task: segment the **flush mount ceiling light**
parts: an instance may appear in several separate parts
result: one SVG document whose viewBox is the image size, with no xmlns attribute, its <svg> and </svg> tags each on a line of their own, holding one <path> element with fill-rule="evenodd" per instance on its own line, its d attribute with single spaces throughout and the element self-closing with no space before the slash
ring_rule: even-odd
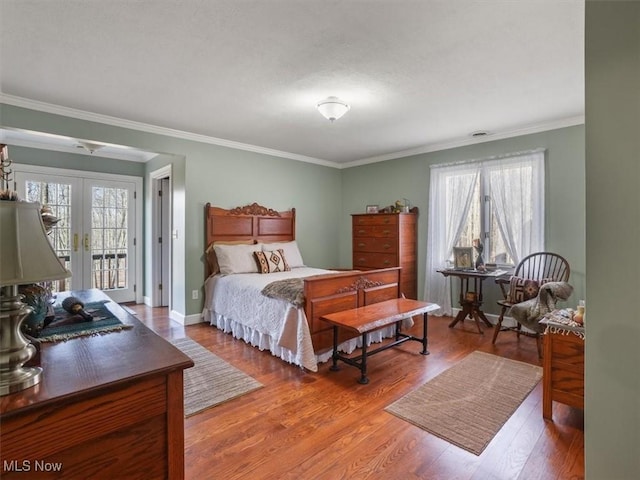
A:
<svg viewBox="0 0 640 480">
<path fill-rule="evenodd" d="M 320 113 L 326 118 L 332 122 L 340 118 L 350 109 L 349 105 L 335 96 L 331 96 L 322 101 L 317 104 L 317 108 Z"/>
<path fill-rule="evenodd" d="M 82 148 L 89 152 L 91 154 L 92 154 L 97 150 L 104 148 L 105 145 L 86 141 L 78 141 L 77 149 L 78 148 Z"/>
</svg>

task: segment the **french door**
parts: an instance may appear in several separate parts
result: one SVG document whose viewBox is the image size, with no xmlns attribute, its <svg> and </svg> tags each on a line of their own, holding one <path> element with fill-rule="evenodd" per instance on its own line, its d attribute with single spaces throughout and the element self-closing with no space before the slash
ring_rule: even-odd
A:
<svg viewBox="0 0 640 480">
<path fill-rule="evenodd" d="M 17 192 L 23 199 L 47 205 L 59 220 L 48 236 L 58 256 L 72 273 L 70 278 L 60 282 L 55 290 L 72 290 L 94 288 L 102 290 L 116 302 L 138 301 L 137 289 L 139 269 L 136 248 L 137 226 L 136 216 L 140 214 L 136 192 L 141 181 L 135 177 L 90 174 L 86 172 L 64 171 L 42 167 L 28 167 L 23 170 L 17 165 L 14 171 Z"/>
</svg>

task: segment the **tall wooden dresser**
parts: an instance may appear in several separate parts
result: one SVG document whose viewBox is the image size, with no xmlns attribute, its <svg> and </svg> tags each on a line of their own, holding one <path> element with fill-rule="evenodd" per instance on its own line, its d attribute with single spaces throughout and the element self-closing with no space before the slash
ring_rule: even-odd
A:
<svg viewBox="0 0 640 480">
<path fill-rule="evenodd" d="M 393 267 L 401 267 L 400 280 L 400 291 L 408 298 L 417 299 L 417 208 L 413 208 L 411 213 L 402 213 L 352 214 L 353 268 L 362 270 Z"/>
</svg>

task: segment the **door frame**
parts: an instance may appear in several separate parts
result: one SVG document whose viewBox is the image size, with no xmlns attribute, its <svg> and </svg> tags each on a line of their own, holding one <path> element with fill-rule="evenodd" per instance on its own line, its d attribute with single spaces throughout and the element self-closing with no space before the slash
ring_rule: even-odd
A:
<svg viewBox="0 0 640 480">
<path fill-rule="evenodd" d="M 159 192 L 161 188 L 161 180 L 169 178 L 169 196 L 168 200 L 169 206 L 168 212 L 163 212 L 163 220 L 168 221 L 171 234 L 167 236 L 168 238 L 163 237 L 163 245 L 168 245 L 169 258 L 166 267 L 169 267 L 169 281 L 167 286 L 163 284 L 163 288 L 168 288 L 169 311 L 171 311 L 173 303 L 172 289 L 173 281 L 173 270 L 172 266 L 173 258 L 173 198 L 172 165 L 170 164 L 149 173 L 150 184 L 149 189 L 151 197 L 151 237 L 150 241 L 151 247 L 151 257 L 150 274 L 151 284 L 148 290 L 150 293 L 148 304 L 153 307 L 161 306 L 162 302 L 162 292 L 158 287 L 162 281 L 162 270 L 157 267 L 163 263 L 162 257 L 162 252 L 156 239 L 162 236 L 161 222 L 159 220 L 160 214 L 157 200 Z"/>
<path fill-rule="evenodd" d="M 135 252 L 135 273 L 134 277 L 135 293 L 135 299 L 136 303 L 143 303 L 143 239 L 143 177 L 116 174 L 79 170 L 49 167 L 44 166 L 13 163 L 12 170 L 16 172 L 38 174 L 48 174 L 54 176 L 65 176 L 84 179 L 121 181 L 134 183 L 134 210 L 135 240 L 134 244 Z"/>
</svg>

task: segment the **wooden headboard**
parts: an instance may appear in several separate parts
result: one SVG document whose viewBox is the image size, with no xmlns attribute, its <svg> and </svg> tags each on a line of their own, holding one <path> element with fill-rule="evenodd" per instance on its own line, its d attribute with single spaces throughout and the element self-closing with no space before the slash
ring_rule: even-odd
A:
<svg viewBox="0 0 640 480">
<path fill-rule="evenodd" d="M 212 206 L 208 202 L 205 207 L 205 223 L 206 247 L 217 241 L 245 241 L 264 242 L 291 241 L 295 239 L 295 207 L 288 211 L 279 212 L 256 203 L 231 209 L 225 209 Z"/>
</svg>

